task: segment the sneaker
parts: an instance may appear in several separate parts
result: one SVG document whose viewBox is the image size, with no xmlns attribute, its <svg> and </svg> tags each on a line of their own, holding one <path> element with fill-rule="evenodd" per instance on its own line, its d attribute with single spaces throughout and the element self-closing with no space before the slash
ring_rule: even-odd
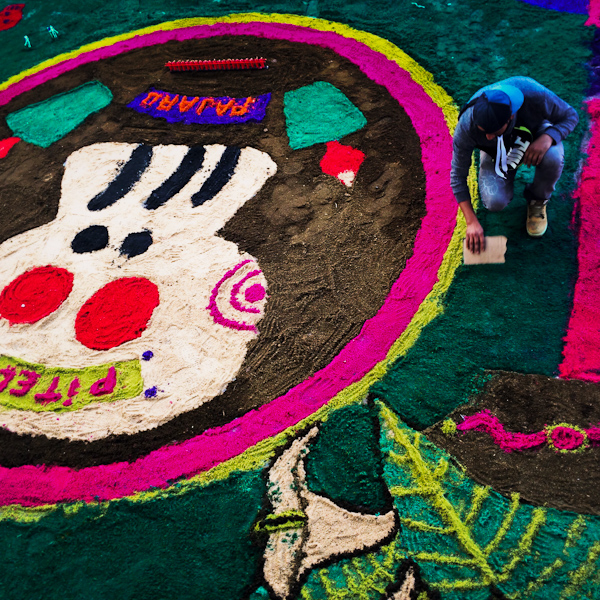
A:
<svg viewBox="0 0 600 600">
<path fill-rule="evenodd" d="M 542 201 L 530 201 L 527 206 L 527 217 L 526 226 L 527 232 L 530 236 L 535 237 L 541 236 L 546 232 L 547 226 L 546 204 Z"/>
</svg>

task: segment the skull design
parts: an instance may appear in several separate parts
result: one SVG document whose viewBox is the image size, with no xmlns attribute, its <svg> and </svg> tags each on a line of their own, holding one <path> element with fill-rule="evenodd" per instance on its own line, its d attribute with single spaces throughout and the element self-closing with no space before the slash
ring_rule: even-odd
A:
<svg viewBox="0 0 600 600">
<path fill-rule="evenodd" d="M 216 234 L 233 215 L 277 170 L 269 155 L 252 148 L 170 145 L 150 146 L 113 142 L 94 144 L 73 152 L 66 161 L 58 213 L 54 221 L 10 239 L 0 245 L 0 375 L 0 424 L 11 431 L 74 440 L 96 440 L 112 434 L 129 434 L 159 426 L 177 415 L 202 405 L 221 393 L 239 370 L 266 306 L 266 282 L 256 260 Z"/>
</svg>

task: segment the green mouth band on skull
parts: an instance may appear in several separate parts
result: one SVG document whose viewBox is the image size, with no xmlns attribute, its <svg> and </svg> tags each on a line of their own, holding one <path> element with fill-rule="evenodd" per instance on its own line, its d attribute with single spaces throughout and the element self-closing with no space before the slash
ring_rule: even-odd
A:
<svg viewBox="0 0 600 600">
<path fill-rule="evenodd" d="M 0 405 L 7 408 L 40 412 L 48 411 L 64 412 L 77 410 L 91 403 L 116 401 L 135 397 L 142 393 L 143 385 L 140 363 L 137 359 L 75 369 L 48 367 L 0 354 Z"/>
</svg>

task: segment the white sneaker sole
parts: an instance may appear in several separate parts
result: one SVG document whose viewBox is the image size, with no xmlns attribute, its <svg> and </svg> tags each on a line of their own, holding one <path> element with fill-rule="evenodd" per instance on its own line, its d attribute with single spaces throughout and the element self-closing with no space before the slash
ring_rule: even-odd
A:
<svg viewBox="0 0 600 600">
<path fill-rule="evenodd" d="M 528 235 L 532 237 L 540 237 L 544 235 L 546 233 L 547 229 L 547 222 L 546 225 L 543 230 L 544 231 L 538 232 L 531 232 L 528 227 L 526 227 Z"/>
</svg>

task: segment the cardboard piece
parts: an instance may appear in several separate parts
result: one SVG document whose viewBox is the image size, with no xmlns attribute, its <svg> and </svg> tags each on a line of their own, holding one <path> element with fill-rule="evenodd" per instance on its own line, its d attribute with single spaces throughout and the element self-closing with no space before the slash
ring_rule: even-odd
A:
<svg viewBox="0 0 600 600">
<path fill-rule="evenodd" d="M 477 254 L 470 252 L 466 246 L 466 240 L 463 241 L 463 259 L 465 265 L 486 264 L 505 263 L 505 256 L 507 245 L 507 238 L 504 236 L 485 236 L 485 250 Z"/>
</svg>

